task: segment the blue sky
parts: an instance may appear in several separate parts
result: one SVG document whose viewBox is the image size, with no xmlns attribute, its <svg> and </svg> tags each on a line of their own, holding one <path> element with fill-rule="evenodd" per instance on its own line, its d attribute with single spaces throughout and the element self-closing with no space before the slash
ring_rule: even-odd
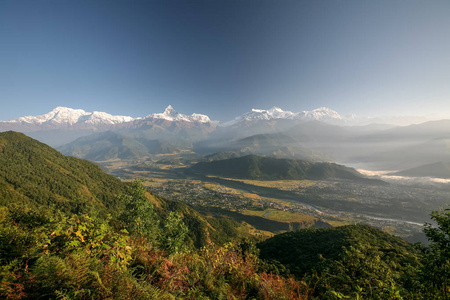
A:
<svg viewBox="0 0 450 300">
<path fill-rule="evenodd" d="M 0 0 L 0 120 L 7 120 L 21 116 L 44 114 L 58 105 L 136 117 L 162 111 L 169 104 L 182 113 L 203 113 L 216 120 L 226 121 L 253 108 L 268 108 L 276 106 L 293 111 L 310 110 L 324 105 L 342 114 L 377 115 L 413 115 L 435 113 L 450 115 L 450 1 L 339 1 L 296 1 L 214 0 L 200 1 L 76 0 Z"/>
</svg>

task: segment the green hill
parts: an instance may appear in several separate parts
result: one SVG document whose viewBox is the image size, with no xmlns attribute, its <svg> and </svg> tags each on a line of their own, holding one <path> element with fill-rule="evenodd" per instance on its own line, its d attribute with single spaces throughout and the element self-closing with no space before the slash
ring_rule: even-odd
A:
<svg viewBox="0 0 450 300">
<path fill-rule="evenodd" d="M 354 247 L 360 244 L 364 244 L 378 247 L 383 253 L 392 253 L 396 255 L 401 252 L 409 253 L 414 252 L 413 245 L 404 240 L 367 225 L 350 225 L 341 227 L 310 229 L 304 229 L 280 234 L 260 243 L 257 245 L 261 252 L 261 258 L 276 260 L 288 267 L 294 273 L 300 276 L 322 268 L 322 263 L 323 259 L 336 261 L 342 259 L 344 255 L 344 250 L 352 246 Z"/>
<path fill-rule="evenodd" d="M 396 237 L 367 225 L 351 225 L 341 227 L 314 229 L 304 229 L 297 231 L 280 234 L 258 244 L 261 259 L 280 263 L 299 278 L 309 278 L 312 284 L 317 284 L 317 292 L 325 296 L 333 290 L 347 295 L 361 293 L 370 299 L 398 299 L 391 298 L 392 287 L 413 289 L 415 283 L 411 280 L 417 275 L 417 268 L 421 254 L 420 250 L 415 246 L 398 237 Z M 321 278 L 318 282 L 314 282 L 317 278 Z"/>
<path fill-rule="evenodd" d="M 41 205 L 50 206 L 68 212 L 76 212 L 90 206 L 107 208 L 117 205 L 116 200 L 118 195 L 124 191 L 124 184 L 115 177 L 105 174 L 98 166 L 86 161 L 71 157 L 67 157 L 50 147 L 21 133 L 11 132 L 0 133 L 0 205 L 5 205 L 12 202 L 22 202 L 37 207 Z"/>
<path fill-rule="evenodd" d="M 382 184 L 382 181 L 368 179 L 355 170 L 355 169 L 333 163 L 314 163 L 300 160 L 286 159 L 281 159 L 252 155 L 241 157 L 208 162 L 200 162 L 188 169 L 189 172 L 226 177 L 253 179 L 264 179 L 268 180 L 291 179 L 295 180 L 306 179 L 332 179 L 330 178 L 357 180 L 377 184 Z"/>
<path fill-rule="evenodd" d="M 67 214 L 76 213 L 88 213 L 94 210 L 103 215 L 110 213 L 116 216 L 123 208 L 118 196 L 123 195 L 126 191 L 127 184 L 112 176 L 105 173 L 96 165 L 88 161 L 62 155 L 60 152 L 21 133 L 11 132 L 0 133 L 0 207 L 13 203 L 21 203 L 38 210 L 49 208 L 59 210 Z M 240 238 L 240 235 L 226 235 L 219 222 L 214 226 L 208 223 L 207 219 L 185 204 L 167 200 L 147 192 L 148 199 L 156 205 L 158 216 L 163 218 L 171 211 L 176 211 L 182 214 L 190 230 L 189 234 L 194 244 L 199 247 L 207 244 L 207 236 L 211 233 L 211 238 L 220 243 Z M 231 226 L 238 227 L 242 225 L 235 221 Z"/>
</svg>

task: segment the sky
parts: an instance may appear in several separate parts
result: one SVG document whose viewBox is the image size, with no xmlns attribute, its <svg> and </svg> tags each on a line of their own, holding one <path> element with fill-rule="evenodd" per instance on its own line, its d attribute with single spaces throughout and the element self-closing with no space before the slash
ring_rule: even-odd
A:
<svg viewBox="0 0 450 300">
<path fill-rule="evenodd" d="M 178 111 L 185 114 L 200 113 L 220 121 L 227 121 L 254 108 L 268 109 L 274 106 L 296 112 L 327 106 L 343 115 L 352 114 L 364 116 L 441 114 L 450 117 L 450 1 L 350 0 L 309 1 L 279 0 L 262 1 L 250 0 L 227 1 L 135 0 L 0 0 L 0 120 L 8 120 L 22 116 L 44 114 L 59 106 L 138 117 L 161 111 L 170 104 Z"/>
</svg>

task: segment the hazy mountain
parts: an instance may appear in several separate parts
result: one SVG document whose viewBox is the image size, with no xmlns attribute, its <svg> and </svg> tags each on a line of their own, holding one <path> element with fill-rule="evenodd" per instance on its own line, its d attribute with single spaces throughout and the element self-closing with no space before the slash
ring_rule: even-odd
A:
<svg viewBox="0 0 450 300">
<path fill-rule="evenodd" d="M 184 147 L 189 147 L 196 142 L 207 139 L 212 132 L 216 129 L 216 125 L 211 122 L 174 121 L 162 119 L 147 119 L 136 120 L 126 124 L 122 124 L 121 129 L 117 128 L 116 131 L 123 135 L 132 137 L 139 140 L 162 140 L 177 146 Z"/>
<path fill-rule="evenodd" d="M 280 119 L 308 121 L 315 120 L 325 121 L 332 122 L 343 122 L 345 119 L 336 112 L 328 108 L 324 107 L 319 108 L 311 111 L 303 111 L 296 113 L 289 111 L 284 111 L 280 108 L 276 107 L 272 107 L 271 109 L 267 110 L 259 109 L 255 109 L 242 115 L 237 117 L 233 120 L 222 124 L 222 126 L 231 126 L 239 123 L 243 123 L 251 121 L 260 120 L 275 120 Z"/>
<path fill-rule="evenodd" d="M 436 163 L 424 165 L 417 167 L 394 173 L 389 174 L 391 175 L 395 175 L 413 177 L 426 177 L 450 179 L 450 164 L 448 161 L 447 163 L 441 162 Z"/>
<path fill-rule="evenodd" d="M 328 156 L 316 151 L 314 151 L 303 146 L 290 136 L 281 133 L 279 134 L 260 134 L 252 136 L 235 141 L 231 141 L 216 147 L 213 145 L 210 149 L 210 151 L 219 151 L 215 154 L 206 156 L 208 159 L 215 160 L 220 157 L 227 158 L 243 156 L 250 154 L 264 155 L 271 156 L 278 158 L 285 158 L 298 159 L 315 162 L 322 161 L 331 161 L 332 159 Z"/>
<path fill-rule="evenodd" d="M 439 120 L 437 121 L 431 121 L 423 123 L 410 125 L 406 126 L 397 126 L 393 128 L 388 129 L 379 131 L 374 133 L 363 136 L 364 140 L 369 141 L 394 141 L 392 140 L 401 141 L 411 141 L 415 142 L 419 141 L 430 140 L 440 138 L 450 138 L 450 120 Z"/>
<path fill-rule="evenodd" d="M 301 160 L 281 159 L 252 155 L 208 162 L 199 162 L 187 170 L 190 172 L 205 175 L 215 175 L 223 177 L 254 179 L 265 179 L 270 180 L 289 179 L 297 180 L 304 179 L 329 179 L 333 178 L 372 182 L 372 180 L 366 178 L 354 169 L 333 163 L 313 163 Z M 372 183 L 383 183 L 380 181 L 376 180 Z"/>
<path fill-rule="evenodd" d="M 97 133 L 89 136 L 83 137 L 61 147 L 57 148 L 62 154 L 95 161 L 103 161 L 113 159 L 134 159 L 150 155 L 150 154 L 171 153 L 178 149 L 174 146 L 163 141 L 157 140 L 137 140 L 131 137 L 122 135 L 116 132 L 109 131 L 107 132 Z"/>
<path fill-rule="evenodd" d="M 109 131 L 107 132 L 97 133 L 92 135 L 80 138 L 68 144 L 58 148 L 59 151 L 65 155 L 68 155 L 93 161 L 103 161 L 113 159 L 128 159 L 137 158 L 149 155 L 147 147 L 132 138 L 123 136 L 113 132 Z"/>
<path fill-rule="evenodd" d="M 366 144 L 362 143 L 359 145 L 368 145 L 358 153 L 354 152 L 350 160 L 364 164 L 372 169 L 387 170 L 403 170 L 418 167 L 422 165 L 432 164 L 438 161 L 450 161 L 450 138 L 424 139 L 421 141 L 417 139 L 399 141 L 395 139 L 391 140 L 387 138 L 384 140 L 371 142 Z M 357 149 L 355 145 L 352 146 Z"/>
</svg>

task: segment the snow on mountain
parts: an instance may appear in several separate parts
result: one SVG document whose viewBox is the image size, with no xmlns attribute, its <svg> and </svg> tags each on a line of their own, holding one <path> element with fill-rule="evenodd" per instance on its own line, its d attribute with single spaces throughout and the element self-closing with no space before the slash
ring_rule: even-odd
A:
<svg viewBox="0 0 450 300">
<path fill-rule="evenodd" d="M 237 117 L 233 120 L 222 124 L 222 126 L 228 126 L 236 124 L 242 122 L 246 121 L 265 120 L 284 119 L 295 120 L 301 120 L 306 121 L 315 120 L 329 122 L 343 121 L 345 119 L 340 116 L 337 112 L 325 107 L 323 107 L 310 111 L 304 111 L 296 113 L 289 111 L 284 111 L 280 108 L 276 107 L 272 107 L 272 108 L 268 110 L 256 109 L 252 109 L 252 111 Z"/>
<path fill-rule="evenodd" d="M 81 109 L 75 109 L 64 107 L 57 107 L 51 111 L 52 112 L 37 116 L 27 116 L 7 121 L 8 123 L 28 125 L 43 125 L 47 124 L 56 125 L 73 125 L 82 123 L 92 125 L 109 125 L 132 121 L 133 117 L 123 116 L 115 116 L 107 113 L 94 111 L 95 112 L 86 112 Z"/>
<path fill-rule="evenodd" d="M 343 118 L 337 112 L 330 109 L 326 107 L 320 107 L 322 108 L 318 108 L 311 111 L 303 111 L 297 114 L 297 118 L 299 119 L 310 120 L 319 120 L 323 121 L 330 120 L 342 120 Z"/>
<path fill-rule="evenodd" d="M 147 116 L 146 119 L 152 118 L 155 119 L 162 119 L 170 121 L 178 121 L 195 122 L 206 123 L 211 122 L 210 118 L 206 115 L 198 114 L 195 113 L 190 116 L 182 114 L 176 111 L 175 111 L 171 105 L 169 105 L 164 111 L 163 113 L 154 113 Z"/>
</svg>

